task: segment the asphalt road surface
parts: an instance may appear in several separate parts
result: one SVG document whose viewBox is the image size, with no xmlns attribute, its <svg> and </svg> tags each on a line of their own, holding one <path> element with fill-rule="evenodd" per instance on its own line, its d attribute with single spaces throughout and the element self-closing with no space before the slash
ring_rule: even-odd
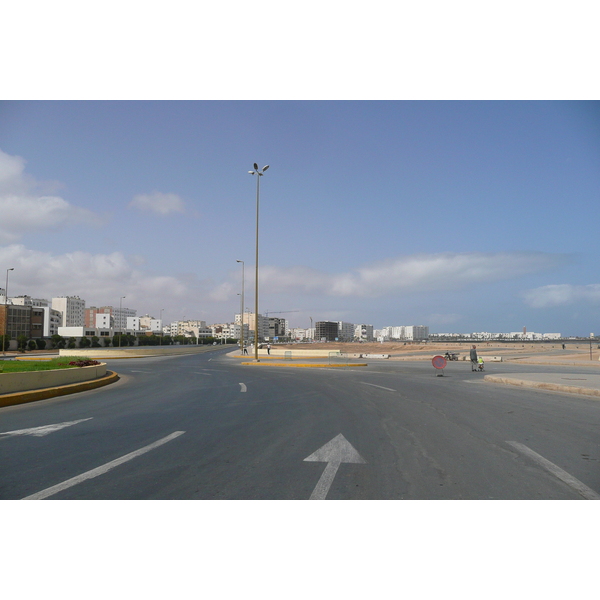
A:
<svg viewBox="0 0 600 600">
<path fill-rule="evenodd" d="M 483 374 L 471 372 L 469 363 L 449 362 L 442 378 L 429 362 L 369 361 L 369 367 L 322 369 L 242 366 L 220 350 L 200 355 L 108 361 L 108 368 L 122 375 L 118 383 L 96 390 L 0 410 L 0 499 L 10 499 L 544 499 L 600 499 L 600 402 L 588 397 L 484 383 Z M 549 367 L 486 362 L 486 374 L 543 371 Z M 563 367 L 564 372 L 574 374 L 579 367 Z"/>
</svg>

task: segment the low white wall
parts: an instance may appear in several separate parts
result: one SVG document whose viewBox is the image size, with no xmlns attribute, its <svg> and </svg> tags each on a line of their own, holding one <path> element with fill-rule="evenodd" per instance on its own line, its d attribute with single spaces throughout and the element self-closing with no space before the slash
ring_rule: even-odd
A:
<svg viewBox="0 0 600 600">
<path fill-rule="evenodd" d="M 218 345 L 214 346 L 210 345 L 169 345 L 167 346 L 138 346 L 118 348 L 108 347 L 110 348 L 62 349 L 59 350 L 59 356 L 73 356 L 98 359 L 143 357 L 153 356 L 188 354 L 200 353 L 227 348 L 236 348 L 232 345 Z"/>
<path fill-rule="evenodd" d="M 105 376 L 107 371 L 105 362 L 101 364 L 93 366 L 43 371 L 39 371 L 16 373 L 0 373 L 0 394 L 6 394 L 61 386 L 93 380 Z"/>
</svg>

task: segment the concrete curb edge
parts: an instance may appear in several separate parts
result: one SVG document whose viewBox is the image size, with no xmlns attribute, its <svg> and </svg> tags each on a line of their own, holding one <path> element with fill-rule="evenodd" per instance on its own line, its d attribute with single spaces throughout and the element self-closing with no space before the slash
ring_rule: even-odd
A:
<svg viewBox="0 0 600 600">
<path fill-rule="evenodd" d="M 46 399 L 94 389 L 108 385 L 119 380 L 119 375 L 112 371 L 108 371 L 105 376 L 94 380 L 50 388 L 46 388 L 35 390 L 5 394 L 0 396 L 0 407 L 16 405 Z"/>
<path fill-rule="evenodd" d="M 486 375 L 483 380 L 493 383 L 507 384 L 515 386 L 528 387 L 562 392 L 578 394 L 600 398 L 600 390 L 598 389 L 564 385 L 553 383 L 538 382 L 529 380 L 514 379 L 505 377 Z"/>
</svg>

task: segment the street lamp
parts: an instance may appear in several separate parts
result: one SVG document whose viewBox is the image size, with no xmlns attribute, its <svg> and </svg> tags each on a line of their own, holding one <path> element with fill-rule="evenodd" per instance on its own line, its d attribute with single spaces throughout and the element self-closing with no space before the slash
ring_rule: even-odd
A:
<svg viewBox="0 0 600 600">
<path fill-rule="evenodd" d="M 162 319 L 162 313 L 164 310 L 164 308 L 163 308 L 161 309 L 160 310 L 160 345 L 162 345 L 163 330 Z"/>
<path fill-rule="evenodd" d="M 5 300 L 4 321 L 3 344 L 2 343 L 3 352 L 3 356 L 5 356 L 5 349 L 7 332 L 8 316 L 7 299 L 8 301 L 8 279 L 9 271 L 13 271 L 15 268 L 10 268 L 6 270 L 6 273 Z"/>
<path fill-rule="evenodd" d="M 245 284 L 244 277 L 245 265 L 244 261 L 240 260 L 235 261 L 242 264 L 242 282 L 241 305 L 241 348 L 242 356 L 244 353 L 244 333 L 243 329 L 244 321 L 244 290 Z"/>
<path fill-rule="evenodd" d="M 254 163 L 254 171 L 248 171 L 248 174 L 257 175 L 256 215 L 256 245 L 255 268 L 255 337 L 254 341 L 255 349 L 255 361 L 259 362 L 258 355 L 258 279 L 259 275 L 258 258 L 259 210 L 259 190 L 260 178 L 269 167 L 269 164 L 263 167 L 262 171 L 259 170 L 257 163 Z"/>
<path fill-rule="evenodd" d="M 119 343 L 119 347 L 121 347 L 122 329 L 122 299 L 126 298 L 126 296 L 122 296 L 124 297 L 120 297 L 120 309 L 119 316 L 120 328 Z"/>
</svg>

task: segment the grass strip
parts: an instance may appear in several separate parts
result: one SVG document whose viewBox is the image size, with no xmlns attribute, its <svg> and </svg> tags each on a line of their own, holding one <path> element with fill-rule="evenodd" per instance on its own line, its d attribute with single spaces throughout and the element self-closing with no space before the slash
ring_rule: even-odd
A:
<svg viewBox="0 0 600 600">
<path fill-rule="evenodd" d="M 77 365 L 70 365 L 69 362 L 80 361 L 84 361 L 89 359 L 68 356 L 70 357 L 60 357 L 49 360 L 37 361 L 0 360 L 0 374 L 3 373 L 29 372 L 62 369 L 77 368 Z"/>
</svg>

